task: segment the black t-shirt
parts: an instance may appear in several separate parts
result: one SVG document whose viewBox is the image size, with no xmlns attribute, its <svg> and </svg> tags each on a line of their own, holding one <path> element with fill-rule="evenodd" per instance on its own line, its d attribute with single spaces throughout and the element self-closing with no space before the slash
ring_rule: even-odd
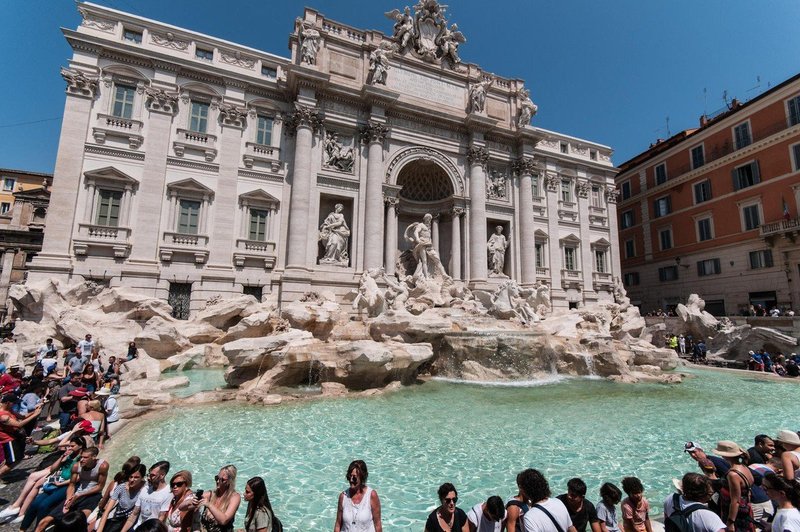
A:
<svg viewBox="0 0 800 532">
<path fill-rule="evenodd" d="M 573 524 L 578 532 L 585 532 L 587 529 L 587 525 L 592 522 L 599 522 L 595 506 L 589 500 L 584 499 L 581 510 L 575 513 L 574 514 L 568 503 L 567 494 L 562 494 L 557 497 L 566 506 Z"/>
<path fill-rule="evenodd" d="M 765 464 L 766 461 L 759 451 L 754 447 L 752 447 L 747 450 L 750 460 L 750 464 Z"/>
<path fill-rule="evenodd" d="M 438 508 L 428 515 L 425 527 L 427 532 L 444 532 L 444 531 L 439 524 L 437 517 Z M 453 526 L 450 528 L 454 531 L 461 531 L 463 527 L 467 522 L 467 516 L 465 512 L 459 508 L 456 508 L 454 512 L 454 517 Z"/>
<path fill-rule="evenodd" d="M 77 400 L 74 398 L 70 401 L 63 402 L 62 399 L 68 396 L 71 391 L 75 390 L 79 387 L 74 385 L 70 382 L 66 383 L 68 384 L 62 385 L 58 393 L 58 398 L 60 403 L 61 411 L 67 413 L 72 413 L 77 411 Z"/>
</svg>

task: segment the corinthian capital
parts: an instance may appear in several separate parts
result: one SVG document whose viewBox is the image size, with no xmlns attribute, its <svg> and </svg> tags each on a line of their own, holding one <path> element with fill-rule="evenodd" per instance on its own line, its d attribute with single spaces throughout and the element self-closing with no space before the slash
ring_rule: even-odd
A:
<svg viewBox="0 0 800 532">
<path fill-rule="evenodd" d="M 240 128 L 244 126 L 244 121 L 247 114 L 247 108 L 238 107 L 227 103 L 223 103 L 219 105 L 219 110 L 222 121 L 224 125 Z"/>
<path fill-rule="evenodd" d="M 297 129 L 303 127 L 311 128 L 315 132 L 321 128 L 323 124 L 322 117 L 317 109 L 298 105 L 287 117 L 285 122 L 287 127 L 287 133 L 292 135 L 296 133 Z"/>
<path fill-rule="evenodd" d="M 547 172 L 544 179 L 547 189 L 551 191 L 557 191 L 560 183 L 560 179 L 557 173 L 551 172 Z"/>
<path fill-rule="evenodd" d="M 512 168 L 513 172 L 517 175 L 531 175 L 535 172 L 537 168 L 536 163 L 534 159 L 530 157 L 524 157 L 517 160 L 512 163 Z"/>
<path fill-rule="evenodd" d="M 368 143 L 376 142 L 381 143 L 384 141 L 388 133 L 388 127 L 384 124 L 370 121 L 361 131 L 361 137 L 363 142 Z"/>
<path fill-rule="evenodd" d="M 94 76 L 88 76 L 83 72 L 76 70 L 61 67 L 61 74 L 67 85 L 66 92 L 73 95 L 94 98 L 98 87 L 98 78 Z"/>
<path fill-rule="evenodd" d="M 145 87 L 144 92 L 146 96 L 145 103 L 146 107 L 152 112 L 158 112 L 168 114 L 175 114 L 178 108 L 178 93 L 158 88 Z"/>
<path fill-rule="evenodd" d="M 582 180 L 578 182 L 577 189 L 577 193 L 579 197 L 583 198 L 587 198 L 591 189 L 591 182 Z"/>
<path fill-rule="evenodd" d="M 484 147 L 480 147 L 472 146 L 467 149 L 467 160 L 470 165 L 479 165 L 485 168 L 487 166 L 490 156 L 489 151 Z"/>
<path fill-rule="evenodd" d="M 618 200 L 619 195 L 619 191 L 617 190 L 615 186 L 608 186 L 605 191 L 606 199 L 608 203 L 616 204 Z"/>
</svg>

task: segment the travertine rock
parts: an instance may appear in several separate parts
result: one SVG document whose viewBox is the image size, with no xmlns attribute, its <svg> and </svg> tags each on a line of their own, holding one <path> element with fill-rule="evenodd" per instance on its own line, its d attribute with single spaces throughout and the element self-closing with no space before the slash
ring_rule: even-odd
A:
<svg viewBox="0 0 800 532">
<path fill-rule="evenodd" d="M 705 306 L 705 301 L 696 294 L 691 294 L 688 299 L 686 305 L 678 304 L 675 310 L 676 315 L 684 322 L 682 329 L 684 334 L 690 334 L 697 338 L 702 338 L 707 339 L 717 333 L 718 320 L 712 315 L 704 310 Z"/>
<path fill-rule="evenodd" d="M 130 382 L 144 379 L 153 381 L 158 380 L 161 370 L 159 361 L 149 356 L 143 349 L 139 349 L 137 358 L 124 362 L 121 366 L 121 381 L 126 382 Z"/>
<path fill-rule="evenodd" d="M 749 350 L 757 350 L 763 347 L 773 355 L 780 351 L 786 354 L 797 351 L 798 340 L 775 329 L 764 327 L 752 327 L 748 325 L 742 325 L 718 333 L 712 339 L 707 342 L 707 347 L 712 355 L 721 357 L 728 360 L 749 360 Z"/>
<path fill-rule="evenodd" d="M 340 317 L 341 309 L 337 303 L 325 300 L 321 302 L 310 301 L 306 302 L 295 301 L 284 306 L 281 311 L 281 317 L 289 321 L 292 328 L 309 331 L 316 337 L 323 340 L 328 338 Z"/>
<path fill-rule="evenodd" d="M 242 295 L 237 297 L 222 299 L 215 303 L 209 305 L 194 316 L 192 321 L 197 322 L 205 322 L 218 329 L 225 330 L 239 322 L 241 319 L 259 310 L 260 305 L 256 299 L 252 296 L 246 295 Z"/>
<path fill-rule="evenodd" d="M 221 336 L 214 341 L 219 344 L 223 344 L 243 338 L 249 338 L 265 336 L 269 335 L 273 330 L 274 323 L 273 319 L 274 315 L 272 311 L 260 311 L 243 318 L 235 325 L 231 327 Z"/>
<path fill-rule="evenodd" d="M 145 350 L 153 357 L 159 359 L 165 359 L 186 349 L 191 347 L 191 343 L 182 333 L 183 327 L 183 323 L 176 320 L 169 321 L 163 318 L 157 316 L 148 320 L 142 330 L 135 338 L 136 344 Z"/>
<path fill-rule="evenodd" d="M 304 345 L 315 341 L 311 332 L 292 329 L 288 332 L 260 338 L 245 338 L 228 343 L 223 346 L 222 352 L 229 360 L 230 366 L 225 376 L 226 382 L 233 385 L 238 385 L 272 368 L 276 362 L 268 356 L 272 353 L 282 349 L 289 345 Z"/>
</svg>

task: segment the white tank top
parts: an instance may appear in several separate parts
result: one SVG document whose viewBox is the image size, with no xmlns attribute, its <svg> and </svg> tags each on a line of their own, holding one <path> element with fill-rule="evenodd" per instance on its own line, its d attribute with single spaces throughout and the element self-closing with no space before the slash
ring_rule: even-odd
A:
<svg viewBox="0 0 800 532">
<path fill-rule="evenodd" d="M 371 507 L 371 488 L 367 487 L 361 501 L 358 505 L 354 504 L 349 494 L 349 490 L 345 490 L 342 505 L 343 507 L 341 532 L 375 532 Z"/>
<path fill-rule="evenodd" d="M 800 468 L 796 468 L 794 473 L 794 477 L 795 481 L 800 481 Z M 796 451 L 790 451 L 798 460 L 799 463 L 800 461 L 800 452 Z"/>
</svg>

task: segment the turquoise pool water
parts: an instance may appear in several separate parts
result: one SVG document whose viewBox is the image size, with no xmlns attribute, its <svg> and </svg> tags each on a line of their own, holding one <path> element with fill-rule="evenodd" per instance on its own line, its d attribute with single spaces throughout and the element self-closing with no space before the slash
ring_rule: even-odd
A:
<svg viewBox="0 0 800 532">
<path fill-rule="evenodd" d="M 618 484 L 623 476 L 635 475 L 643 479 L 651 503 L 658 508 L 672 489 L 671 479 L 695 468 L 692 460 L 681 451 L 685 440 L 695 440 L 709 450 L 718 439 L 731 439 L 748 448 L 756 433 L 774 434 L 780 428 L 798 429 L 794 407 L 799 383 L 762 381 L 737 375 L 697 370 L 681 385 L 623 385 L 600 380 L 578 379 L 527 387 L 484 386 L 434 381 L 380 397 L 315 401 L 268 407 L 227 404 L 179 409 L 116 437 L 109 457 L 114 467 L 135 452 L 149 465 L 160 458 L 172 461 L 172 472 L 185 468 L 195 473 L 194 489 L 212 487 L 217 468 L 231 462 L 239 467 L 238 490 L 250 476 L 264 476 L 274 508 L 289 530 L 332 530 L 337 495 L 345 486 L 345 469 L 351 460 L 362 457 L 370 468 L 369 482 L 380 494 L 386 531 L 421 531 L 428 512 L 436 505 L 436 490 L 441 482 L 452 481 L 459 490 L 460 505 L 464 510 L 496 493 L 505 499 L 515 493 L 515 474 L 526 466 L 544 471 L 555 495 L 564 491 L 567 479 L 579 475 L 588 483 L 590 499 L 596 501 L 600 485 L 607 480 Z M 237 518 L 237 527 L 243 526 L 243 507 Z"/>
<path fill-rule="evenodd" d="M 168 372 L 161 375 L 165 379 L 180 376 L 186 376 L 189 380 L 189 386 L 170 390 L 170 393 L 178 397 L 186 397 L 202 391 L 208 391 L 227 386 L 224 379 L 224 369 L 216 368 L 199 368 L 180 371 Z"/>
</svg>

